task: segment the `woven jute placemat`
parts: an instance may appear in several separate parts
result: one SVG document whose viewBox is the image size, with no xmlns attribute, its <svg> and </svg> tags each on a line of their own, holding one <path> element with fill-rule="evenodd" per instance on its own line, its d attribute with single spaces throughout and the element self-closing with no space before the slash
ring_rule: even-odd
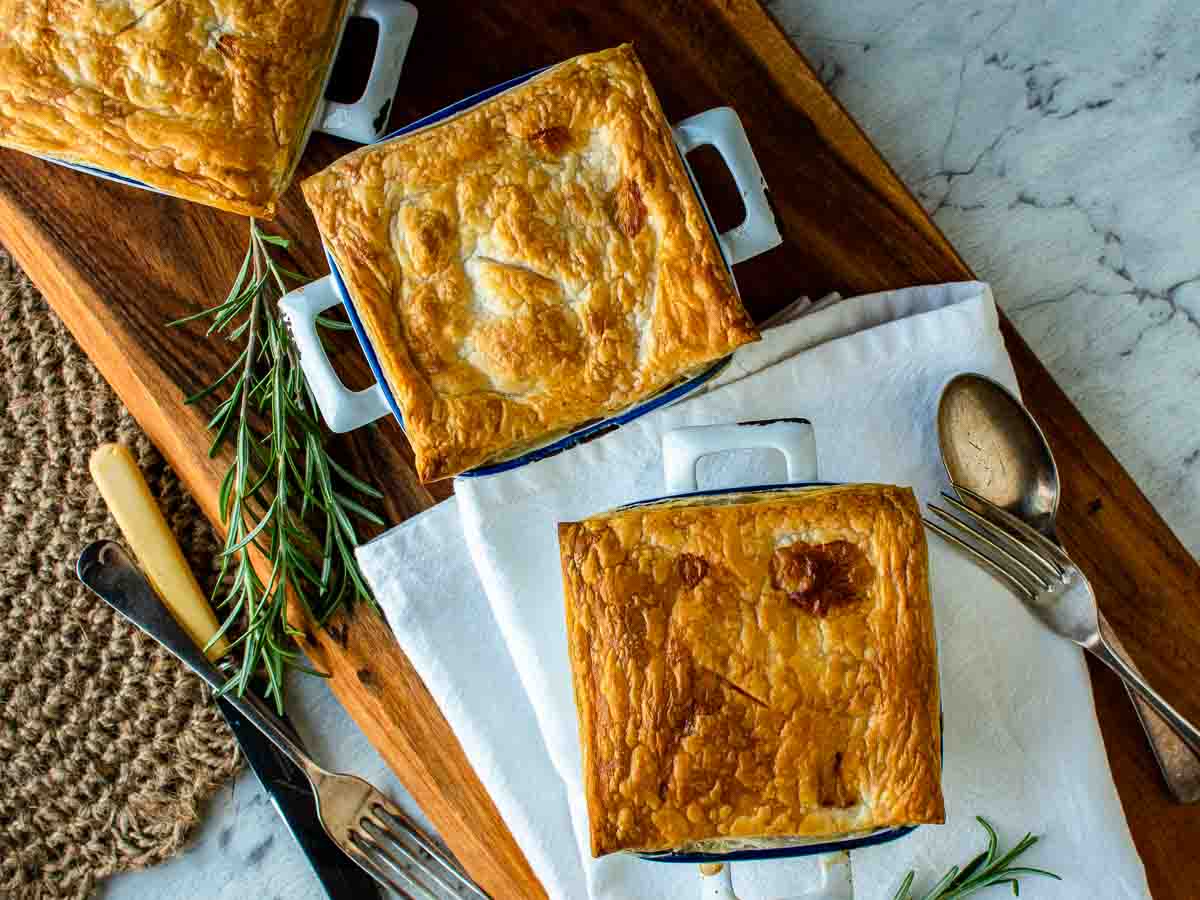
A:
<svg viewBox="0 0 1200 900">
<path fill-rule="evenodd" d="M 7 898 L 87 897 L 95 893 L 98 880 L 115 872 L 152 865 L 178 852 L 198 818 L 202 801 L 235 772 L 239 762 L 233 740 L 199 680 L 84 589 L 74 577 L 73 562 L 89 540 L 120 536 L 89 476 L 87 457 L 100 442 L 118 440 L 131 446 L 201 582 L 212 579 L 216 537 L 179 482 L 22 272 L 0 249 L 0 896 Z"/>
</svg>

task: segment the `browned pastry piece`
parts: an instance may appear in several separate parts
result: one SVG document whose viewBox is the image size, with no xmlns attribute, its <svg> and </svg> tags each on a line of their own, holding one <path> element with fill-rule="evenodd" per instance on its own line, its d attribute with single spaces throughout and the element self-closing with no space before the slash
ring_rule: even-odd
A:
<svg viewBox="0 0 1200 900">
<path fill-rule="evenodd" d="M 331 62 L 349 0 L 3 0 L 0 4 L 0 145 L 96 167 L 144 182 L 167 193 L 234 212 L 270 217 L 299 159 Z"/>
<path fill-rule="evenodd" d="M 396 140 L 356 151 L 303 182 L 303 191 L 350 293 L 402 412 L 421 478 L 427 482 L 530 448 L 587 421 L 611 414 L 655 393 L 758 336 L 737 295 L 713 234 L 683 166 L 656 96 L 631 46 L 571 59 L 468 111 Z"/>
<path fill-rule="evenodd" d="M 569 646 L 578 712 L 593 855 L 622 850 L 731 849 L 777 839 L 827 837 L 882 827 L 942 822 L 939 691 L 926 545 L 918 506 L 911 490 L 891 486 L 855 485 L 736 495 L 713 504 L 690 499 L 621 510 L 559 526 Z"/>
</svg>

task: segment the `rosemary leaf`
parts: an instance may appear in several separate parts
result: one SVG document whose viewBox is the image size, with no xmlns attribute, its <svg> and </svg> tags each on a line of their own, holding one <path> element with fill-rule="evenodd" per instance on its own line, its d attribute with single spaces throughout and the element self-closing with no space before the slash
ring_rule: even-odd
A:
<svg viewBox="0 0 1200 900">
<path fill-rule="evenodd" d="M 338 503 L 347 510 L 362 518 L 375 524 L 381 526 L 385 524 L 382 518 L 370 510 L 361 505 L 355 501 L 339 493 L 335 492 L 335 497 Z"/>
<path fill-rule="evenodd" d="M 302 274 L 282 266 L 277 266 L 277 270 L 283 276 L 302 283 L 310 280 Z"/>
<path fill-rule="evenodd" d="M 290 557 L 292 563 L 299 572 L 313 584 L 319 586 L 321 582 L 320 576 L 311 565 L 308 559 L 303 554 L 297 553 Z"/>
<path fill-rule="evenodd" d="M 332 471 L 342 480 L 354 489 L 374 499 L 382 499 L 383 494 L 367 483 L 358 478 L 338 464 L 334 460 L 330 459 L 329 461 Z"/>
<path fill-rule="evenodd" d="M 956 887 L 969 880 L 981 867 L 990 863 L 993 857 L 990 849 L 980 853 L 969 862 L 956 877 L 951 884 L 951 887 Z"/>
<path fill-rule="evenodd" d="M 168 322 L 167 324 L 172 327 L 181 325 L 203 318 L 217 314 L 225 307 L 221 306 L 215 306 L 213 307 L 208 307 L 198 312 Z"/>
<path fill-rule="evenodd" d="M 299 367 L 298 354 L 276 305 L 289 283 L 308 279 L 272 259 L 271 248 L 288 249 L 289 239 L 265 232 L 251 219 L 248 251 L 225 299 L 218 304 L 172 322 L 176 326 L 209 317 L 207 332 L 243 345 L 233 363 L 216 380 L 185 399 L 192 404 L 225 392 L 212 414 L 210 455 L 215 456 L 228 444 L 232 449 L 231 462 L 219 486 L 217 504 L 226 532 L 214 601 L 224 616 L 217 635 L 228 637 L 237 668 L 220 692 L 244 693 L 258 671 L 266 675 L 266 695 L 282 712 L 287 669 L 321 675 L 305 665 L 295 642 L 301 633 L 287 622 L 287 600 L 293 595 L 315 621 L 323 624 L 351 598 L 372 601 L 353 554 L 358 541 L 353 519 L 379 524 L 384 521 L 362 502 L 346 495 L 346 489 L 375 501 L 383 495 L 333 460 L 326 449 L 326 432 L 317 419 L 315 401 Z M 272 568 L 265 584 L 255 571 L 251 555 L 262 552 Z M 321 326 L 344 330 L 348 325 L 322 317 Z"/>
<path fill-rule="evenodd" d="M 240 339 L 248 328 L 250 324 L 248 319 L 238 326 L 226 334 L 226 341 L 232 343 L 233 343 Z"/>
<path fill-rule="evenodd" d="M 218 414 L 209 424 L 209 430 L 215 429 L 214 437 L 209 449 L 209 457 L 215 457 L 219 452 L 220 448 L 223 443 L 234 420 L 235 407 L 231 404 L 228 408 Z"/>
<path fill-rule="evenodd" d="M 191 405 L 202 399 L 210 394 L 218 388 L 234 374 L 237 370 L 243 366 L 245 359 L 245 351 L 243 351 L 235 360 L 229 369 L 208 386 L 195 393 L 185 398 L 185 404 Z"/>
<path fill-rule="evenodd" d="M 891 900 L 908 900 L 912 884 L 915 878 L 915 871 L 909 871 L 905 877 L 896 893 Z"/>
<path fill-rule="evenodd" d="M 353 331 L 353 326 L 348 322 L 344 322 L 324 316 L 318 316 L 316 319 L 317 324 L 322 327 L 330 330 L 345 331 Z"/>
<path fill-rule="evenodd" d="M 277 500 L 268 509 L 268 514 L 261 519 L 249 532 L 234 545 L 223 550 L 221 555 L 232 555 L 240 552 L 251 543 L 262 532 L 271 524 Z"/>
<path fill-rule="evenodd" d="M 998 856 L 998 837 L 993 827 L 983 817 L 975 817 L 988 835 L 988 847 L 961 869 L 953 867 L 927 892 L 920 896 L 920 900 L 961 900 L 989 887 L 1008 886 L 1014 895 L 1019 895 L 1019 878 L 1023 876 L 1037 876 L 1061 880 L 1057 874 L 1040 868 L 1010 866 L 1018 857 L 1038 842 L 1038 838 L 1028 832 L 1010 851 Z M 918 900 L 911 891 L 917 873 L 909 871 L 891 900 Z"/>
<path fill-rule="evenodd" d="M 950 869 L 934 886 L 926 895 L 925 900 L 940 900 L 946 896 L 946 892 L 950 886 L 955 880 L 959 873 L 959 869 L 955 866 Z"/>
</svg>

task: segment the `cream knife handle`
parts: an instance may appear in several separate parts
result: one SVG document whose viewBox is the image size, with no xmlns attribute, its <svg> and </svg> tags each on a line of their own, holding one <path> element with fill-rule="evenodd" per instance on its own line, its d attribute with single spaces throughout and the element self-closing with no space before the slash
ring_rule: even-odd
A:
<svg viewBox="0 0 1200 900">
<path fill-rule="evenodd" d="M 121 444 L 111 443 L 99 446 L 91 456 L 89 466 L 92 477 L 134 555 L 154 589 L 173 616 L 198 646 L 204 647 L 219 628 L 217 620 L 129 449 Z M 228 642 L 222 637 L 208 650 L 207 657 L 216 660 L 228 650 Z"/>
</svg>

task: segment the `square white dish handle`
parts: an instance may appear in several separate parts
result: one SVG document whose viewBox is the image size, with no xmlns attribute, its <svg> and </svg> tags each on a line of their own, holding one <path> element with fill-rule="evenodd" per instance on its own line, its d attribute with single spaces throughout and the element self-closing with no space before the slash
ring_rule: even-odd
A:
<svg viewBox="0 0 1200 900">
<path fill-rule="evenodd" d="M 718 107 L 695 115 L 677 124 L 673 130 L 673 136 L 687 166 L 686 155 L 701 146 L 712 146 L 720 155 L 731 173 L 744 205 L 745 217 L 741 223 L 719 234 L 718 239 L 728 265 L 732 266 L 761 254 L 781 244 L 782 238 L 766 196 L 767 185 L 740 119 L 731 107 Z M 702 193 L 696 184 L 696 192 L 708 212 Z M 687 165 L 694 184 L 696 179 Z"/>
<path fill-rule="evenodd" d="M 397 89 L 401 70 L 417 21 L 417 8 L 405 0 L 358 0 L 347 18 L 360 18 L 374 21 L 379 29 L 371 70 L 363 94 L 353 104 L 322 100 L 314 118 L 314 130 L 366 144 L 373 143 L 386 133 L 392 101 Z"/>
<path fill-rule="evenodd" d="M 668 494 L 686 493 L 699 490 L 696 472 L 697 464 L 702 457 L 725 451 L 767 449 L 778 450 L 784 456 L 788 483 L 811 482 L 817 480 L 818 466 L 814 433 L 811 423 L 802 419 L 778 419 L 769 421 L 685 427 L 672 430 L 662 436 L 664 483 Z"/>
<path fill-rule="evenodd" d="M 849 854 L 843 850 L 820 857 L 820 882 L 801 893 L 793 894 L 777 900 L 853 900 L 853 889 Z M 734 891 L 731 864 L 701 864 L 700 868 L 699 900 L 739 900 Z"/>
<path fill-rule="evenodd" d="M 343 302 L 332 276 L 325 276 L 287 294 L 279 303 L 299 353 L 301 365 L 310 388 L 327 426 L 336 434 L 355 430 L 389 414 L 390 408 L 387 395 L 379 382 L 364 390 L 354 391 L 346 387 L 334 370 L 318 333 L 317 319 L 320 314 Z"/>
</svg>

